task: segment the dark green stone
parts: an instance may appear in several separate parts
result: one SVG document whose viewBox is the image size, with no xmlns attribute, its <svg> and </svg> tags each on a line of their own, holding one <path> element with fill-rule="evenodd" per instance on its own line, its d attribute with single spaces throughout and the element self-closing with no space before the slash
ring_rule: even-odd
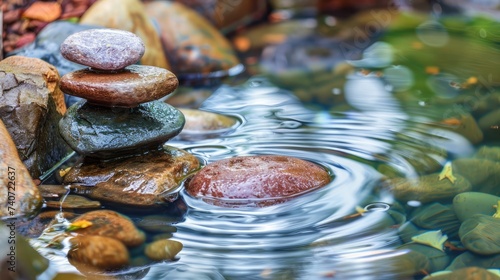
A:
<svg viewBox="0 0 500 280">
<path fill-rule="evenodd" d="M 498 234 L 500 231 L 500 219 L 481 214 L 476 214 L 463 222 L 459 230 L 460 239 L 464 246 L 472 252 L 483 255 L 500 254 L 500 235 Z"/>
<path fill-rule="evenodd" d="M 445 270 L 454 270 L 466 267 L 480 267 L 488 269 L 498 269 L 500 266 L 500 254 L 493 255 L 489 256 L 484 256 L 475 254 L 468 251 L 463 253 L 456 257 L 453 261 Z"/>
<path fill-rule="evenodd" d="M 142 104 L 134 108 L 113 108 L 90 105 L 84 101 L 79 101 L 69 108 L 66 114 L 59 123 L 59 130 L 65 141 L 77 152 L 82 155 L 104 159 L 117 157 L 129 154 L 137 154 L 158 147 L 181 132 L 185 122 L 183 114 L 173 107 L 161 101 L 154 101 Z"/>
<path fill-rule="evenodd" d="M 450 238 L 454 237 L 458 234 L 458 230 L 460 226 L 460 222 L 454 212 L 452 205 L 444 205 L 440 203 L 433 203 L 421 207 L 417 209 L 413 212 L 410 220 L 416 225 L 422 228 L 432 230 L 437 230 L 439 229 Z"/>
<path fill-rule="evenodd" d="M 443 251 L 437 249 L 426 245 L 414 243 L 408 243 L 399 247 L 398 249 L 403 250 L 409 250 L 420 253 L 428 258 L 428 262 L 429 260 L 427 271 L 431 273 L 442 270 L 452 261 L 452 257 L 447 254 Z"/>
</svg>

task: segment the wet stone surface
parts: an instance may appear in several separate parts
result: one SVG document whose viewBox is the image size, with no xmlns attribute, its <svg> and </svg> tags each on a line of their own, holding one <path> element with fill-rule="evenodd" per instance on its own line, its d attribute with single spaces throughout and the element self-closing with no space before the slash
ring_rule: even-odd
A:
<svg viewBox="0 0 500 280">
<path fill-rule="evenodd" d="M 172 66 L 173 71 L 180 77 L 186 74 L 206 74 L 218 71 L 226 71 L 239 64 L 238 58 L 236 56 L 229 41 L 207 20 L 198 14 L 193 10 L 178 2 L 154 1 L 145 4 L 147 14 L 158 23 L 160 31 L 160 37 L 165 47 L 165 52 Z"/>
<path fill-rule="evenodd" d="M 330 182 L 331 178 L 326 170 L 313 163 L 292 157 L 275 155 L 264 155 L 260 156 L 241 156 L 218 161 L 207 165 L 190 180 L 186 187 L 187 192 L 191 195 L 205 200 L 210 203 L 223 205 L 241 201 L 248 203 L 254 201 L 263 201 L 262 206 L 275 204 L 290 196 L 297 195 L 324 186 Z M 270 201 L 265 202 L 266 198 Z M 212 199 L 221 199 L 220 201 Z"/>
<path fill-rule="evenodd" d="M 70 150 L 58 132 L 58 122 L 66 111 L 63 94 L 58 86 L 60 78 L 55 67 L 39 59 L 19 56 L 12 56 L 0 61 L 0 86 L 1 90 L 0 99 L 0 116 L 13 139 L 19 153 L 20 158 L 28 169 L 31 175 L 36 178 L 46 171 L 66 155 Z"/>
<path fill-rule="evenodd" d="M 84 101 L 80 101 L 69 108 L 67 114 L 61 119 L 59 126 L 61 135 L 71 147 L 81 155 L 99 158 L 110 158 L 139 153 L 151 149 L 155 149 L 165 142 L 177 135 L 182 130 L 185 121 L 183 115 L 175 108 L 161 101 L 154 101 L 142 104 L 134 108 L 111 108 L 90 105 Z"/>
<path fill-rule="evenodd" d="M 166 147 L 162 150 L 152 151 L 146 154 L 103 162 L 97 161 L 84 162 L 72 168 L 64 178 L 64 184 L 69 184 L 84 191 L 90 198 L 122 206 L 133 206 L 139 208 L 149 208 L 159 206 L 169 201 L 168 191 L 178 187 L 181 180 L 191 172 L 199 168 L 199 163 L 196 157 L 184 151 L 171 147 Z"/>
<path fill-rule="evenodd" d="M 171 72 L 165 69 L 152 66 L 132 65 L 118 72 L 96 72 L 88 69 L 84 69 L 72 72 L 65 75 L 61 78 L 60 86 L 63 91 L 68 94 L 86 99 L 90 103 L 103 106 L 132 107 L 136 107 L 141 103 L 152 101 L 163 97 L 174 91 L 178 84 L 176 76 Z"/>
<path fill-rule="evenodd" d="M 145 47 L 141 39 L 133 33 L 126 31 L 114 29 L 89 29 L 91 30 L 82 31 L 71 35 L 65 39 L 60 48 L 61 54 L 67 59 L 74 62 L 100 70 L 119 70 L 135 63 L 138 62 L 145 52 Z"/>
<path fill-rule="evenodd" d="M 457 279 L 480 280 L 500 280 L 500 276 L 496 275 L 493 271 L 489 271 L 486 269 L 478 267 L 464 267 L 466 268 L 461 268 L 454 271 L 448 271 L 444 273 L 440 274 L 432 275 L 427 279 L 432 280 L 449 280 Z"/>
</svg>

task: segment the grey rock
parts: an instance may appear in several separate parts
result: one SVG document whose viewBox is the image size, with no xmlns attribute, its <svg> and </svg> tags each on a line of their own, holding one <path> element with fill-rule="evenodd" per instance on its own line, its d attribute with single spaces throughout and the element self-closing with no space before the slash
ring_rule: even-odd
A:
<svg viewBox="0 0 500 280">
<path fill-rule="evenodd" d="M 75 33 L 67 37 L 61 45 L 61 54 L 67 59 L 71 61 L 97 69 L 104 70 L 118 70 L 138 62 L 145 52 L 145 46 L 141 39 L 133 33 L 127 31 L 115 29 L 91 29 Z"/>
<path fill-rule="evenodd" d="M 142 104 L 134 108 L 115 108 L 111 109 L 107 107 L 93 106 L 83 101 L 79 101 L 68 109 L 67 114 L 60 120 L 59 129 L 62 136 L 72 148 L 80 154 L 86 156 L 107 159 L 131 154 L 144 152 L 151 149 L 155 149 L 165 142 L 174 137 L 182 130 L 185 122 L 184 116 L 175 108 L 161 101 L 154 101 Z"/>
</svg>

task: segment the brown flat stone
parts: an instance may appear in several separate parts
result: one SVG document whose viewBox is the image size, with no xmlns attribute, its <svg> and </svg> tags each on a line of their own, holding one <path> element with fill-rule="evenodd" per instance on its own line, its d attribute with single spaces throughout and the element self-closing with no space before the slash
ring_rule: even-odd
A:
<svg viewBox="0 0 500 280">
<path fill-rule="evenodd" d="M 90 29 L 75 33 L 67 37 L 61 45 L 60 49 L 62 56 L 71 61 L 100 70 L 120 70 L 139 61 L 145 51 L 145 47 L 141 39 L 133 33 L 127 31 L 114 29 Z"/>
<path fill-rule="evenodd" d="M 85 195 L 95 200 L 103 201 L 119 205 L 133 206 L 138 208 L 155 207 L 168 201 L 169 197 L 168 192 L 178 187 L 182 179 L 190 173 L 199 168 L 199 163 L 196 157 L 184 151 L 171 147 L 164 147 L 164 150 L 149 152 L 148 154 L 102 162 L 85 162 L 72 168 L 64 178 L 64 184 L 70 184 L 76 188 L 85 188 Z M 86 187 L 78 187 L 80 185 Z"/>
<path fill-rule="evenodd" d="M 122 71 L 114 73 L 104 72 L 96 72 L 89 69 L 84 69 L 72 72 L 65 75 L 61 78 L 60 85 L 62 91 L 68 94 L 87 99 L 89 103 L 105 106 L 128 107 L 135 107 L 140 104 L 158 99 L 167 95 L 176 89 L 178 85 L 178 81 L 175 75 L 171 72 L 165 69 L 152 66 L 136 65 L 132 65 L 127 67 Z"/>
<path fill-rule="evenodd" d="M 331 178 L 326 170 L 315 164 L 298 158 L 276 155 L 263 155 L 261 156 L 247 156 L 230 158 L 212 163 L 206 166 L 194 176 L 187 185 L 186 190 L 192 196 L 204 199 L 210 203 L 222 205 L 217 199 L 221 199 L 229 202 L 233 200 L 244 200 L 253 201 L 272 200 L 271 204 L 281 202 L 290 197 L 324 186 L 330 182 Z M 269 205 L 269 203 L 257 204 L 258 206 Z"/>
</svg>

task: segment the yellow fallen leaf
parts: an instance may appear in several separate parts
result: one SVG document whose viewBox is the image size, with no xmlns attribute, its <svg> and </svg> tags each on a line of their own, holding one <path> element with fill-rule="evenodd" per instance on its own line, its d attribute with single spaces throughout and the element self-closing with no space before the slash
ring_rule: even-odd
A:
<svg viewBox="0 0 500 280">
<path fill-rule="evenodd" d="M 496 218 L 500 218 L 500 199 L 497 203 L 497 205 L 494 205 L 494 208 L 496 208 L 496 213 L 493 214 L 493 217 Z"/>
<path fill-rule="evenodd" d="M 80 220 L 75 222 L 74 222 L 70 224 L 66 230 L 67 231 L 72 231 L 80 229 L 85 228 L 92 226 L 92 222 L 85 220 Z"/>
<path fill-rule="evenodd" d="M 451 162 L 449 162 L 444 165 L 443 169 L 439 175 L 439 180 L 442 180 L 446 178 L 452 183 L 454 183 L 456 179 L 457 178 L 453 175 L 452 166 Z"/>
</svg>

